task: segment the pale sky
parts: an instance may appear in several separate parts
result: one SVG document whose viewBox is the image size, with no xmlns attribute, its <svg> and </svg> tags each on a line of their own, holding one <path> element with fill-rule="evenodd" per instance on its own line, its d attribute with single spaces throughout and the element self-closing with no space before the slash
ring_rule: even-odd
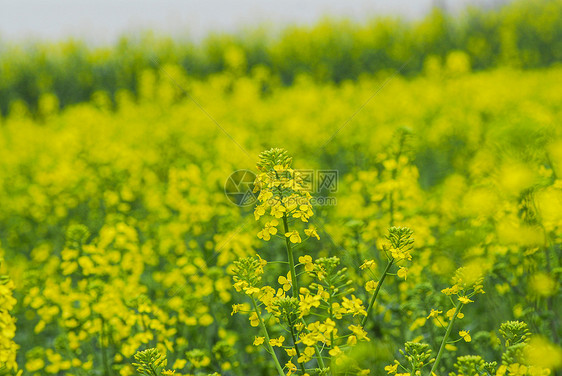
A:
<svg viewBox="0 0 562 376">
<path fill-rule="evenodd" d="M 157 33 L 190 38 L 199 40 L 211 31 L 232 32 L 265 24 L 274 28 L 294 23 L 301 24 L 312 24 L 326 15 L 351 18 L 360 22 L 378 15 L 399 15 L 408 19 L 422 18 L 437 0 L 293 0 L 281 1 L 259 0 L 203 0 L 199 1 L 189 0 L 0 0 L 0 41 L 19 41 L 31 39 L 56 40 L 72 37 L 84 39 L 95 44 L 113 43 L 120 35 L 151 29 Z M 489 4 L 505 2 L 507 0 L 441 0 L 451 11 L 458 11 L 468 4 Z"/>
</svg>

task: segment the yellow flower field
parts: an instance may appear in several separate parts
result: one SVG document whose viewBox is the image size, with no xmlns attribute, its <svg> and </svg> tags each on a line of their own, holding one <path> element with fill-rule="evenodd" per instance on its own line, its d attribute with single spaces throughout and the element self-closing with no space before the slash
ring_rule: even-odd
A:
<svg viewBox="0 0 562 376">
<path fill-rule="evenodd" d="M 561 273 L 562 235 L 562 66 L 526 70 L 507 66 L 472 72 L 468 54 L 454 50 L 443 60 L 428 58 L 421 73 L 408 77 L 385 71 L 335 83 L 301 73 L 287 86 L 265 68 L 242 74 L 233 65 L 206 77 L 191 78 L 180 65 L 163 64 L 138 74 L 136 94 L 122 88 L 113 97 L 101 89 L 87 101 L 61 107 L 55 94 L 41 93 L 35 112 L 22 101 L 14 101 L 0 121 L 0 321 L 0 375 L 403 375 L 554 375 L 562 373 Z"/>
</svg>

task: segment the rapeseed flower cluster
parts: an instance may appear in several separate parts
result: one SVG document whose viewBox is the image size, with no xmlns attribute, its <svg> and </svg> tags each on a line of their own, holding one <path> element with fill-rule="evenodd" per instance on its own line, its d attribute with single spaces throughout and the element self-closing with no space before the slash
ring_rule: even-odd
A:
<svg viewBox="0 0 562 376">
<path fill-rule="evenodd" d="M 310 255 L 299 256 L 297 264 L 294 259 L 293 244 L 302 243 L 298 231 L 289 229 L 290 219 L 296 219 L 306 223 L 313 214 L 309 201 L 310 195 L 302 190 L 298 180 L 289 182 L 293 177 L 293 171 L 289 170 L 291 159 L 283 149 L 272 149 L 261 154 L 258 168 L 263 172 L 256 178 L 256 186 L 260 191 L 255 212 L 256 220 L 266 213 L 265 208 L 270 208 L 269 216 L 283 219 L 288 271 L 278 276 L 275 281 L 281 286 L 276 289 L 267 285 L 261 286 L 263 269 L 268 264 L 259 257 L 242 259 L 234 264 L 234 287 L 250 297 L 253 309 L 248 312 L 251 326 L 260 326 L 262 336 L 254 336 L 253 346 L 264 346 L 273 359 L 278 373 L 282 375 L 295 373 L 308 374 L 311 363 L 324 372 L 337 372 L 348 351 L 361 342 L 369 342 L 370 338 L 360 322 L 367 314 L 363 301 L 353 294 L 352 282 L 347 277 L 347 268 L 339 268 L 340 258 L 334 257 L 313 259 Z M 274 328 L 269 327 L 271 319 L 282 326 L 290 335 L 288 342 L 283 334 L 275 339 L 270 333 Z M 273 218 L 257 236 L 268 241 L 266 234 L 275 235 L 276 231 L 271 229 L 280 223 Z M 306 240 L 320 237 L 314 227 L 305 228 Z M 302 199 L 300 207 L 287 204 L 286 197 Z M 305 273 L 309 277 L 306 287 L 299 281 Z M 280 347 L 286 350 L 284 354 L 275 353 L 274 347 Z M 289 180 L 283 181 L 283 175 Z M 326 355 L 329 362 L 324 361 Z"/>
<path fill-rule="evenodd" d="M 560 304 L 562 134 L 557 126 L 560 68 L 523 72 L 505 69 L 446 77 L 438 81 L 424 75 L 406 80 L 398 76 L 322 150 L 325 135 L 379 85 L 378 78 L 366 77 L 339 85 L 322 85 L 303 74 L 291 87 L 281 87 L 266 71 L 257 70 L 242 77 L 230 72 L 210 76 L 205 82 L 188 79 L 178 65 L 164 69 L 183 84 L 251 156 L 269 140 L 292 147 L 300 167 L 339 169 L 336 206 L 311 206 L 313 196 L 287 154 L 272 150 L 258 170 L 258 224 L 247 210 L 230 204 L 222 189 L 229 173 L 250 162 L 208 118 L 174 88 L 166 74 L 149 70 L 137 74 L 140 96 L 134 100 L 130 92 L 95 93 L 91 102 L 59 109 L 52 95 L 42 99 L 43 116 L 33 117 L 22 103 L 14 103 L 0 120 L 0 238 L 5 267 L 13 282 L 3 285 L 3 319 L 2 344 L 11 347 L 6 358 L 25 375 L 94 374 L 133 375 L 134 353 L 153 347 L 169 359 L 165 372 L 179 374 L 266 374 L 377 373 L 389 365 L 399 373 L 409 373 L 392 361 L 400 356 L 398 343 L 429 343 L 432 356 L 423 362 L 425 374 L 435 362 L 448 327 L 452 325 L 434 373 L 468 373 L 467 369 L 498 362 L 491 374 L 552 374 L 560 368 L 561 327 L 555 310 Z M 498 322 L 526 321 L 535 333 L 528 344 L 515 346 L 504 362 Z M 391 242 L 401 229 L 413 229 L 416 242 L 400 247 Z M 254 265 L 234 281 L 235 262 L 249 257 Z M 461 271 L 449 286 L 449 278 L 462 266 Z M 408 370 L 410 362 L 399 359 Z"/>
<path fill-rule="evenodd" d="M 272 218 L 258 234 L 259 238 L 267 241 L 278 232 L 279 219 L 283 219 L 285 237 L 292 243 L 301 243 L 302 239 L 298 230 L 287 231 L 287 220 L 295 218 L 307 223 L 313 215 L 312 207 L 310 203 L 311 195 L 303 186 L 303 177 L 301 173 L 291 168 L 292 159 L 284 149 L 271 149 L 260 154 L 259 161 L 257 165 L 259 172 L 254 183 L 254 192 L 259 192 L 258 199 L 259 203 L 254 210 L 255 219 L 258 220 L 268 212 Z M 314 227 L 310 227 L 304 230 L 307 237 L 313 236 L 320 239 Z"/>
<path fill-rule="evenodd" d="M 16 329 L 16 321 L 13 315 L 13 310 L 17 300 L 13 297 L 14 283 L 7 275 L 0 275 L 0 372 L 15 372 L 18 370 L 18 366 L 16 362 L 16 353 L 19 347 L 14 341 Z M 2 260 L 0 257 L 0 267 L 4 266 Z"/>
</svg>

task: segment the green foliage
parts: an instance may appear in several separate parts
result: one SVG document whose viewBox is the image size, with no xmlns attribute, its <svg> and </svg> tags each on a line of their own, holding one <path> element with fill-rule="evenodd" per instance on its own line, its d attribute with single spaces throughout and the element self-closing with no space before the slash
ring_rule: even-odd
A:
<svg viewBox="0 0 562 376">
<path fill-rule="evenodd" d="M 279 37 L 262 29 L 236 36 L 226 35 L 212 35 L 199 44 L 156 37 L 149 33 L 138 38 L 124 37 L 111 47 L 92 48 L 79 41 L 31 44 L 23 47 L 0 42 L 0 114 L 25 112 L 29 110 L 42 118 L 72 104 L 94 100 L 101 107 L 112 107 L 129 93 L 140 100 L 148 93 L 146 84 L 152 81 L 167 81 L 171 73 L 181 83 L 187 77 L 203 79 L 218 75 L 227 80 L 244 75 L 262 80 L 260 91 L 265 94 L 280 83 L 289 85 L 306 75 L 320 82 L 340 82 L 359 79 L 362 75 L 395 70 L 403 65 L 402 73 L 409 76 L 421 73 L 442 76 L 454 76 L 476 70 L 505 66 L 520 68 L 547 67 L 562 61 L 562 3 L 558 0 L 523 1 L 518 0 L 495 10 L 469 9 L 455 18 L 436 8 L 422 21 L 405 22 L 389 18 L 378 18 L 362 25 L 340 20 L 324 20 L 313 26 L 292 26 L 284 30 Z M 230 91 L 233 85 L 225 84 L 224 91 Z"/>
</svg>

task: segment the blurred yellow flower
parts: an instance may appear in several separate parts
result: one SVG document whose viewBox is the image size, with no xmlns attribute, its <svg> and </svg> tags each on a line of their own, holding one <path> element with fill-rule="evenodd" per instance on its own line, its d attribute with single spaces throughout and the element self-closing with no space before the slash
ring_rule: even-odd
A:
<svg viewBox="0 0 562 376">
<path fill-rule="evenodd" d="M 311 227 L 304 230 L 305 234 L 310 237 L 315 237 L 319 240 L 320 239 L 316 229 L 317 228 Z"/>
<path fill-rule="evenodd" d="M 435 309 L 431 309 L 431 310 L 430 314 L 425 318 L 428 319 L 432 317 L 433 317 L 437 318 L 440 313 L 441 315 L 442 311 L 436 310 Z"/>
<path fill-rule="evenodd" d="M 264 343 L 265 337 L 261 337 L 255 336 L 253 343 L 254 346 L 258 346 Z"/>
</svg>

